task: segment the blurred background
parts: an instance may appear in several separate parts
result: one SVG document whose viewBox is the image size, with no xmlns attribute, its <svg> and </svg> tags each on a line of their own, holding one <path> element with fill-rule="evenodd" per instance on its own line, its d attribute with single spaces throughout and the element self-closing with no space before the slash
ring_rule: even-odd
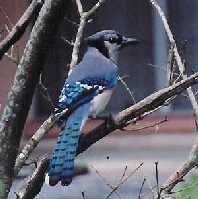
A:
<svg viewBox="0 0 198 199">
<path fill-rule="evenodd" d="M 138 193 L 143 179 L 147 178 L 148 182 L 144 190 L 144 194 L 152 194 L 151 187 L 156 186 L 155 175 L 155 162 L 159 162 L 160 182 L 163 182 L 187 156 L 193 142 L 197 136 L 195 123 L 191 106 L 187 97 L 180 95 L 173 103 L 151 116 L 138 123 L 138 128 L 162 120 L 167 115 L 168 121 L 160 125 L 140 131 L 130 130 L 137 127 L 128 127 L 128 131 L 113 133 L 109 136 L 96 144 L 80 156 L 89 166 L 90 172 L 88 175 L 81 178 L 76 178 L 73 185 L 67 189 L 59 187 L 53 188 L 45 186 L 38 198 L 55 198 L 53 194 L 58 192 L 61 195 L 58 198 L 83 198 L 81 192 L 85 192 L 86 198 L 104 198 L 111 189 L 107 186 L 105 181 L 97 174 L 96 170 L 113 184 L 117 183 L 121 177 L 127 164 L 127 171 L 128 173 L 137 167 L 140 162 L 144 162 L 144 165 L 136 175 L 123 185 L 119 191 L 123 198 L 137 198 Z M 123 50 L 121 54 L 119 64 L 120 72 L 120 76 L 123 77 L 134 96 L 136 102 L 163 87 L 167 86 L 166 69 L 169 45 L 161 20 L 152 7 L 148 0 L 124 0 L 121 2 L 118 0 L 109 1 L 93 16 L 93 20 L 86 26 L 85 36 L 89 35 L 103 29 L 114 29 L 127 36 L 136 37 L 142 41 L 140 45 Z M 166 0 L 158 0 L 159 4 L 165 12 L 171 28 L 176 40 L 181 54 L 187 65 L 187 70 L 189 74 L 197 70 L 198 62 L 197 54 L 198 50 L 198 14 L 197 10 L 198 4 L 198 0 L 182 0 L 178 1 Z M 68 1 L 68 8 L 55 37 L 51 44 L 49 55 L 44 66 L 44 71 L 42 77 L 43 84 L 47 87 L 50 95 L 55 104 L 67 73 L 71 57 L 72 47 L 65 42 L 64 38 L 70 41 L 74 40 L 77 27 L 71 21 L 78 23 L 79 19 L 77 9 L 73 1 Z M 3 38 L 7 33 L 4 29 L 6 23 L 11 28 L 16 22 L 22 14 L 30 1 L 26 0 L 19 1 L 15 0 L 0 0 L 0 16 L 1 38 Z M 41 94 L 41 92 L 37 89 L 27 123 L 24 132 L 24 140 L 26 140 L 39 126 L 46 116 L 51 112 L 51 108 Z M 5 106 L 7 93 L 12 83 L 16 67 L 14 63 L 5 56 L 0 64 L 0 105 Z M 132 105 L 134 102 L 126 90 L 121 83 L 119 83 L 105 113 L 111 112 L 115 113 L 122 109 Z M 33 155 L 33 158 L 40 156 L 41 154 L 49 152 L 57 132 L 55 128 L 50 134 L 40 145 Z M 24 36 L 15 46 L 15 54 L 22 56 L 24 46 L 31 30 L 31 26 L 26 32 Z M 86 133 L 101 121 L 89 121 L 84 130 Z M 92 0 L 88 1 L 84 0 L 83 4 L 86 10 L 96 3 Z M 31 171 L 27 169 L 20 176 L 24 176 Z M 15 189 L 20 185 L 17 179 Z M 119 198 L 116 194 L 110 198 Z M 83 46 L 81 56 L 83 53 Z"/>
</svg>

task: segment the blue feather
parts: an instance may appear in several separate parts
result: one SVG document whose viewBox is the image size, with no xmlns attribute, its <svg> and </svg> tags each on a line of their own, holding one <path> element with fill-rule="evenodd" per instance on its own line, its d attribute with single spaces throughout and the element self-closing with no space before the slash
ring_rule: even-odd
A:
<svg viewBox="0 0 198 199">
<path fill-rule="evenodd" d="M 52 155 L 49 162 L 48 172 L 49 178 L 49 183 L 50 185 L 54 185 L 58 183 L 60 180 L 62 185 L 67 185 L 71 183 L 74 172 L 74 160 L 79 139 L 81 127 L 83 123 L 83 120 L 87 118 L 89 113 L 90 103 L 88 103 L 83 105 L 78 108 L 73 112 L 65 123 L 65 125 L 60 132 L 58 137 L 57 142 L 54 147 Z"/>
</svg>

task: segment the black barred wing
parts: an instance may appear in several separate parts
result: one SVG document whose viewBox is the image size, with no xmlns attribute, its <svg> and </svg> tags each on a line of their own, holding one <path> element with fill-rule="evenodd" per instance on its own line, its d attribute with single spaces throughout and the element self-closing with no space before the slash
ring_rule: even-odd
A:
<svg viewBox="0 0 198 199">
<path fill-rule="evenodd" d="M 94 96 L 98 95 L 99 93 L 103 92 L 104 88 L 103 86 L 95 85 L 91 85 L 79 82 L 73 83 L 74 84 L 69 84 L 66 82 L 63 88 L 59 97 L 59 100 L 57 105 L 57 109 L 62 110 L 66 108 L 71 108 L 75 106 L 75 107 L 80 105 L 83 104 L 87 103 L 92 100 Z"/>
</svg>

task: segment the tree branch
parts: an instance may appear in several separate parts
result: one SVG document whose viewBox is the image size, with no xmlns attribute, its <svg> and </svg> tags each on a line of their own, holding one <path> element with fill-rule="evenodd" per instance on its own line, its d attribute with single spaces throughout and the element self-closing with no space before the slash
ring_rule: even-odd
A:
<svg viewBox="0 0 198 199">
<path fill-rule="evenodd" d="M 189 160 L 185 161 L 181 167 L 176 170 L 167 180 L 161 187 L 160 196 L 158 196 L 162 199 L 168 198 L 171 199 L 170 193 L 175 186 L 177 184 L 183 180 L 183 177 L 187 175 L 192 169 L 198 165 L 198 143 L 197 143 L 195 144 L 194 144 L 190 153 Z M 188 78 L 185 69 L 185 67 L 179 54 L 174 37 L 171 31 L 170 27 L 163 11 L 156 1 L 154 0 L 149 0 L 154 7 L 157 11 L 159 15 L 162 20 L 163 24 L 169 40 L 172 45 L 174 45 L 174 48 L 173 48 L 175 59 L 182 77 L 184 80 Z M 194 111 L 197 119 L 198 116 L 198 105 L 194 94 L 191 87 L 188 87 L 187 90 L 188 95 Z"/>
<path fill-rule="evenodd" d="M 168 196 L 167 195 L 170 197 L 171 192 L 176 185 L 180 182 L 182 182 L 184 177 L 194 168 L 197 167 L 198 163 L 198 162 L 190 161 L 192 160 L 187 160 L 169 177 L 165 183 L 161 186 L 160 197 L 162 199 Z"/>
<path fill-rule="evenodd" d="M 24 125 L 32 100 L 33 94 L 35 90 L 36 85 L 38 82 L 40 73 L 44 64 L 47 53 L 50 48 L 50 44 L 56 34 L 57 29 L 59 25 L 64 18 L 65 12 L 69 1 L 61 0 L 47 0 L 42 7 L 31 33 L 30 38 L 25 48 L 23 56 L 17 69 L 14 81 L 11 89 L 8 95 L 7 103 L 2 114 L 0 122 L 0 198 L 6 198 L 12 183 L 14 171 L 13 170 L 16 157 L 18 151 Z"/>
<path fill-rule="evenodd" d="M 26 10 L 22 16 L 19 20 L 6 37 L 0 43 L 0 61 L 3 56 L 9 49 L 9 48 L 19 40 L 25 31 L 30 22 L 33 18 L 34 16 L 38 15 L 39 12 L 43 4 L 43 0 L 33 0 L 30 5 Z"/>
<path fill-rule="evenodd" d="M 100 0 L 88 11 L 87 12 L 83 12 L 83 8 L 80 0 L 76 0 L 76 2 L 80 16 L 80 22 L 76 36 L 76 38 L 74 44 L 72 55 L 72 57 L 70 65 L 70 73 L 72 69 L 76 64 L 77 64 L 78 60 L 79 51 L 81 42 L 83 35 L 84 29 L 90 16 L 96 12 L 102 4 L 104 4 L 106 0 Z"/>
<path fill-rule="evenodd" d="M 61 112 L 61 113 L 56 114 L 52 114 L 41 126 L 35 133 L 32 137 L 26 144 L 19 154 L 16 159 L 14 170 L 14 176 L 17 176 L 21 168 L 22 168 L 29 156 L 35 148 L 36 148 L 40 141 L 44 136 L 47 133 L 51 130 L 54 125 L 60 118 L 61 117 L 67 113 L 68 109 L 66 109 Z"/>
<path fill-rule="evenodd" d="M 19 199 L 34 199 L 37 194 L 35 196 L 35 193 L 39 193 L 43 184 L 45 176 L 43 174 L 45 171 L 48 164 L 47 157 L 48 156 L 43 156 L 39 162 L 37 167 L 33 173 L 32 176 L 28 177 L 27 181 L 24 187 L 22 187 L 20 191 L 17 193 L 16 194 L 16 198 Z M 41 180 L 41 175 L 44 178 L 42 179 Z"/>
<path fill-rule="evenodd" d="M 189 155 L 188 161 L 187 159 L 177 170 L 176 168 L 176 170 L 166 181 L 161 187 L 160 190 L 160 198 L 162 199 L 166 199 L 167 197 L 171 199 L 172 198 L 170 194 L 173 189 L 178 183 L 182 182 L 184 177 L 194 168 L 197 168 L 198 164 L 198 143 L 196 142 L 193 146 Z"/>
<path fill-rule="evenodd" d="M 115 130 L 123 127 L 126 125 L 127 121 L 132 121 L 136 120 L 141 119 L 144 114 L 149 112 L 163 105 L 168 100 L 174 96 L 178 95 L 188 87 L 194 84 L 198 83 L 198 73 L 195 73 L 185 80 L 183 80 L 173 85 L 158 91 L 158 92 L 152 94 L 136 104 L 120 112 L 115 116 L 113 120 L 111 120 L 104 122 L 100 125 L 86 134 L 81 134 L 77 151 L 77 155 L 83 152 L 89 148 L 90 146 L 98 141 Z M 34 180 L 38 180 L 42 181 L 42 184 L 40 181 L 39 183 L 42 187 L 43 177 L 44 176 L 47 169 L 47 158 L 45 158 L 45 167 L 46 168 L 42 169 L 42 173 L 41 176 L 37 175 L 36 176 L 32 178 L 31 182 L 29 182 L 34 188 L 33 183 L 36 181 Z M 35 142 L 39 142 L 42 137 L 41 137 Z M 33 194 L 36 194 L 34 195 L 35 197 L 38 193 L 38 192 Z M 38 178 L 38 179 L 34 179 L 34 178 Z M 48 131 L 47 129 L 46 134 Z"/>
<path fill-rule="evenodd" d="M 187 75 L 185 69 L 185 67 L 179 54 L 177 46 L 173 35 L 171 31 L 170 27 L 163 11 L 156 1 L 154 0 L 149 0 L 153 6 L 157 11 L 162 21 L 166 32 L 169 40 L 171 44 L 174 44 L 174 53 L 176 62 L 179 68 L 179 70 L 181 74 L 183 79 L 187 79 Z M 189 97 L 190 101 L 195 112 L 198 118 L 198 105 L 196 100 L 195 95 L 194 95 L 191 87 L 187 88 L 187 90 Z"/>
</svg>

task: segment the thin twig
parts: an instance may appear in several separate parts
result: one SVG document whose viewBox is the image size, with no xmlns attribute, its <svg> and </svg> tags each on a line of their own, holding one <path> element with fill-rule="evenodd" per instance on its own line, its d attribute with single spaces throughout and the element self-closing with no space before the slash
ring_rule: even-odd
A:
<svg viewBox="0 0 198 199">
<path fill-rule="evenodd" d="M 4 8 L 0 5 L 0 10 L 2 14 L 3 14 L 7 21 L 10 27 L 12 28 L 14 25 L 11 20 Z"/>
<path fill-rule="evenodd" d="M 85 199 L 86 199 L 85 196 L 85 192 L 83 192 L 85 191 L 81 192 L 82 198 Z"/>
<path fill-rule="evenodd" d="M 78 60 L 79 51 L 82 38 L 85 26 L 86 26 L 87 22 L 92 14 L 93 14 L 98 10 L 101 5 L 105 3 L 106 0 L 99 0 L 89 11 L 85 12 L 83 12 L 82 4 L 81 4 L 80 0 L 76 0 L 76 1 L 78 8 L 80 16 L 80 22 L 79 27 L 77 32 L 76 37 L 74 44 L 72 55 L 72 59 L 70 65 L 70 73 L 72 69 L 76 64 L 77 64 Z"/>
<path fill-rule="evenodd" d="M 168 85 L 171 85 L 173 83 L 174 79 L 173 80 L 174 74 L 174 69 L 175 65 L 174 61 L 175 63 L 174 52 L 175 43 L 173 44 L 171 44 L 171 46 L 169 50 L 168 61 L 166 68 L 167 72 L 167 77 Z"/>
<path fill-rule="evenodd" d="M 15 57 L 11 54 L 7 53 L 3 54 L 9 59 L 10 59 L 10 61 L 17 65 L 19 64 L 19 62 L 18 58 Z"/>
<path fill-rule="evenodd" d="M 125 128 L 122 130 L 129 131 L 139 131 L 144 130 L 148 128 L 155 127 L 161 125 L 163 123 L 167 122 L 168 120 L 167 116 L 166 115 L 164 119 L 159 121 L 152 124 L 147 125 L 142 127 L 131 129 Z"/>
<path fill-rule="evenodd" d="M 67 40 L 65 37 L 61 37 L 61 38 L 64 42 L 70 46 L 74 46 L 74 42 L 72 41 Z"/>
<path fill-rule="evenodd" d="M 119 181 L 120 183 L 122 181 L 126 174 L 128 166 L 127 168 L 127 164 L 124 169 L 124 171 Z"/>
<path fill-rule="evenodd" d="M 150 181 L 149 178 L 147 178 L 147 176 L 144 175 L 144 173 L 142 173 L 142 174 L 140 173 L 144 179 L 146 179 L 145 183 L 147 183 L 147 185 L 149 189 L 151 191 L 151 194 L 152 194 L 152 199 L 154 199 L 156 194 L 156 192 L 154 191 L 155 187 L 152 186 Z M 143 172 L 143 171 L 142 171 Z"/>
<path fill-rule="evenodd" d="M 0 59 L 2 58 L 5 53 L 9 50 L 9 48 L 19 40 L 25 31 L 31 20 L 35 15 L 37 15 L 40 10 L 43 4 L 43 0 L 33 0 L 22 16 L 18 21 L 16 24 L 9 33 L 0 43 Z"/>
<path fill-rule="evenodd" d="M 106 185 L 108 187 L 112 190 L 116 187 L 112 185 L 106 180 L 107 179 L 103 176 L 102 176 L 98 170 L 94 168 L 94 166 L 91 167 L 95 170 L 96 173 L 102 180 Z M 116 189 L 115 194 L 119 197 L 117 198 L 121 199 L 121 197 L 118 191 Z"/>
<path fill-rule="evenodd" d="M 160 199 L 160 194 L 159 181 L 159 173 L 158 166 L 158 162 L 155 162 L 155 174 L 156 180 L 157 194 L 157 198 Z"/>
<path fill-rule="evenodd" d="M 146 181 L 146 178 L 144 178 L 139 191 L 138 198 L 138 199 L 142 199 L 141 195 L 142 193 L 143 188 Z"/>
<path fill-rule="evenodd" d="M 185 74 L 185 67 L 179 54 L 177 46 L 173 35 L 171 31 L 170 27 L 163 11 L 156 1 L 154 0 L 149 0 L 153 6 L 157 11 L 162 21 L 166 32 L 169 40 L 171 44 L 175 44 L 174 51 L 175 59 L 177 63 L 179 69 L 183 79 L 185 79 L 187 78 L 187 74 Z M 190 101 L 195 112 L 198 117 L 198 105 L 196 99 L 194 95 L 191 87 L 187 88 L 187 90 L 190 100 Z"/>
<path fill-rule="evenodd" d="M 135 98 L 133 94 L 127 84 L 123 79 L 122 77 L 118 76 L 118 80 L 122 83 L 126 90 L 129 94 L 129 95 L 131 98 L 134 105 L 136 102 Z"/>
<path fill-rule="evenodd" d="M 39 84 L 38 82 L 39 88 L 39 90 L 42 92 L 40 92 L 44 98 L 49 104 L 52 109 L 56 108 L 55 107 L 51 97 L 49 93 L 47 88 L 46 88 L 42 82 L 42 74 L 41 72 L 39 79 Z"/>
<path fill-rule="evenodd" d="M 143 165 L 143 163 L 142 163 L 136 168 L 126 177 L 116 186 L 114 188 L 105 198 L 105 199 L 109 199 L 114 192 L 119 188 L 121 188 L 119 187 L 123 184 L 137 172 Z"/>
</svg>

